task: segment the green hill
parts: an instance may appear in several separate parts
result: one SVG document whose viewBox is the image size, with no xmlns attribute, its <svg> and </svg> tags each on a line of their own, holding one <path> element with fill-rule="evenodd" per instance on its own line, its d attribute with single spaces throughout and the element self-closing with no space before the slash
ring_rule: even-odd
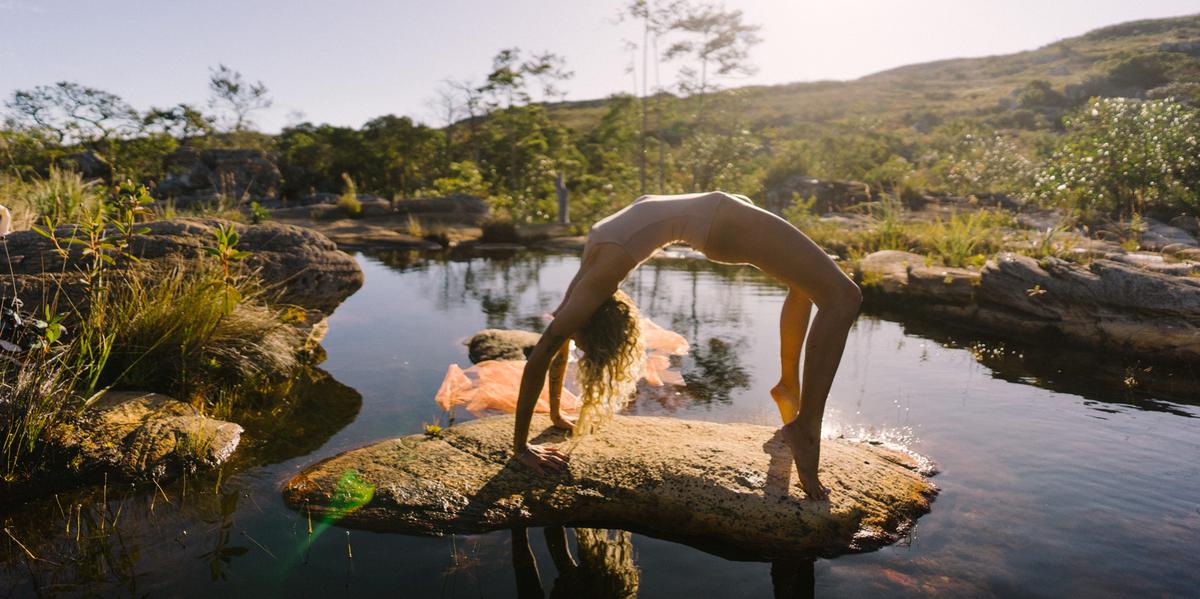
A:
<svg viewBox="0 0 1200 599">
<path fill-rule="evenodd" d="M 860 117 L 876 118 L 883 124 L 915 126 L 920 129 L 957 116 L 983 118 L 998 126 L 1028 129 L 1054 127 L 1056 114 L 1064 107 L 1081 103 L 1090 96 L 1122 95 L 1145 98 L 1174 92 L 1200 102 L 1200 14 L 1183 17 L 1137 21 L 1110 26 L 1035 49 L 1006 55 L 952 59 L 899 67 L 850 81 L 821 81 L 768 86 L 752 86 L 727 90 L 720 95 L 741 97 L 740 111 L 750 128 L 811 126 Z M 552 114 L 571 127 L 586 130 L 595 124 L 604 109 L 600 101 L 566 102 L 552 107 Z M 1031 94 L 1028 85 L 1035 80 L 1049 83 L 1048 94 Z"/>
</svg>

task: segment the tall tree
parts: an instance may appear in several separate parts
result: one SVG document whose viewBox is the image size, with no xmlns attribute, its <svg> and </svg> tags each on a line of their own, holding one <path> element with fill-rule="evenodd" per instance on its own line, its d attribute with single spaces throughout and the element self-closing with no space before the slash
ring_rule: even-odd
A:
<svg viewBox="0 0 1200 599">
<path fill-rule="evenodd" d="M 438 121 L 443 127 L 444 132 L 443 136 L 442 161 L 446 167 L 453 161 L 453 149 L 455 128 L 464 113 L 463 100 L 455 87 L 448 81 L 442 81 L 436 89 L 434 97 L 428 100 L 427 104 L 433 112 Z"/>
<path fill-rule="evenodd" d="M 93 151 L 106 161 L 110 178 L 115 175 L 121 141 L 135 137 L 142 131 L 143 123 L 138 112 L 117 95 L 105 91 L 71 82 L 62 81 L 52 85 L 42 85 L 29 90 L 16 90 L 6 104 L 12 113 L 8 122 L 15 127 L 22 128 L 52 137 L 61 146 L 77 146 Z"/>
<path fill-rule="evenodd" d="M 703 119 L 705 96 L 720 88 L 719 79 L 732 76 L 752 75 L 756 70 L 749 60 L 750 49 L 762 41 L 757 34 L 761 26 L 745 23 L 742 10 L 729 10 L 723 4 L 703 3 L 685 6 L 683 15 L 672 23 L 672 29 L 686 38 L 675 42 L 665 52 L 666 59 L 686 58 L 691 61 L 680 68 L 678 85 L 681 91 L 686 94 L 696 96 L 698 101 L 697 118 Z"/>
<path fill-rule="evenodd" d="M 557 86 L 573 76 L 572 72 L 565 70 L 565 59 L 551 52 L 544 52 L 532 55 L 530 59 L 522 61 L 522 52 L 518 47 L 501 49 L 493 59 L 493 67 L 480 91 L 489 98 L 489 105 L 493 110 L 491 119 L 501 121 L 505 128 L 505 137 L 508 141 L 509 155 L 507 160 L 508 190 L 514 193 L 524 193 L 528 191 L 517 183 L 523 179 L 522 169 L 528 164 L 519 157 L 528 154 L 528 148 L 518 148 L 519 138 L 527 140 L 538 137 L 529 131 L 518 132 L 518 126 L 541 126 L 545 118 L 543 106 L 531 111 L 532 97 L 528 88 L 528 82 L 531 77 L 539 82 L 542 94 L 542 103 L 564 94 Z M 557 127 L 550 127 L 545 130 L 557 132 Z"/>
<path fill-rule="evenodd" d="M 213 133 L 214 129 L 214 117 L 205 114 L 195 107 L 184 102 L 168 108 L 151 108 L 143 117 L 143 124 L 148 131 L 161 132 L 178 139 L 182 143 L 186 143 L 189 139 Z"/>
<path fill-rule="evenodd" d="M 630 19 L 640 21 L 642 28 L 642 42 L 636 46 L 642 50 L 641 89 L 639 94 L 641 124 L 639 141 L 640 145 L 639 174 L 641 194 L 646 194 L 647 164 L 647 145 L 649 122 L 648 100 L 651 94 L 649 87 L 649 65 L 652 57 L 656 74 L 655 95 L 655 106 L 659 129 L 659 192 L 661 193 L 663 175 L 662 170 L 663 154 L 661 130 L 660 94 L 662 91 L 656 79 L 661 59 L 658 50 L 658 43 L 672 28 L 677 20 L 676 16 L 686 4 L 686 0 L 631 0 L 619 16 L 619 20 Z"/>
<path fill-rule="evenodd" d="M 209 87 L 211 93 L 209 103 L 210 109 L 217 111 L 228 132 L 243 132 L 253 129 L 253 123 L 250 116 L 252 112 L 268 108 L 274 103 L 268 96 L 268 88 L 260 81 L 251 83 L 245 80 L 240 72 L 232 69 L 221 63 L 215 68 L 210 68 Z"/>
<path fill-rule="evenodd" d="M 53 134 L 61 144 L 80 144 L 95 150 L 112 140 L 137 133 L 141 126 L 141 120 L 136 110 L 115 94 L 71 82 L 62 81 L 52 85 L 38 86 L 29 90 L 17 90 L 5 104 L 12 112 L 13 120 L 16 125 L 41 129 Z"/>
</svg>

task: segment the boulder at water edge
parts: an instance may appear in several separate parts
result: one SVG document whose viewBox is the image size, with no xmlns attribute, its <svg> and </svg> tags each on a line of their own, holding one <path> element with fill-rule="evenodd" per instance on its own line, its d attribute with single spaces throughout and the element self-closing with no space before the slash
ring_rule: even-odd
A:
<svg viewBox="0 0 1200 599">
<path fill-rule="evenodd" d="M 807 500 L 795 481 L 792 458 L 776 428 L 746 424 L 725 424 L 656 417 L 618 416 L 598 433 L 570 442 L 540 414 L 533 419 L 533 442 L 558 445 L 571 453 L 570 472 L 543 477 L 510 460 L 514 417 L 490 417 L 449 428 L 436 435 L 414 435 L 376 443 L 317 463 L 288 481 L 283 492 L 287 505 L 353 528 L 419 534 L 476 533 L 512 527 L 566 524 L 618 527 L 762 557 L 786 555 L 827 555 L 871 549 L 896 540 L 929 506 L 936 489 L 918 472 L 915 459 L 900 452 L 839 439 L 824 441 L 820 465 L 822 481 L 833 489 L 829 503 Z"/>
<path fill-rule="evenodd" d="M 475 363 L 487 360 L 526 360 L 542 335 L 538 333 L 517 330 L 485 329 L 475 334 L 467 342 L 470 362 Z"/>
</svg>

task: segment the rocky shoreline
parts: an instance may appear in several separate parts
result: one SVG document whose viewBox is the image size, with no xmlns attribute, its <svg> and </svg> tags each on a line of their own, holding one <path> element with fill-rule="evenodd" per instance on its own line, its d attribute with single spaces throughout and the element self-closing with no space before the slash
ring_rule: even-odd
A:
<svg viewBox="0 0 1200 599">
<path fill-rule="evenodd" d="M 99 396 L 74 417 L 55 425 L 45 436 L 44 450 L 51 464 L 32 479 L 5 484 L 6 500 L 28 495 L 43 489 L 70 486 L 95 480 L 156 480 L 174 477 L 186 471 L 216 467 L 230 458 L 240 443 L 243 430 L 241 425 L 209 417 L 192 405 L 152 390 L 111 390 Z M 282 224 L 240 225 L 212 219 L 177 219 L 144 223 L 145 232 L 131 237 L 128 253 L 138 259 L 118 262 L 112 267 L 147 281 L 171 269 L 185 268 L 203 258 L 218 226 L 231 226 L 240 236 L 238 249 L 247 252 L 243 266 L 258 277 L 273 305 L 287 305 L 299 310 L 290 325 L 298 329 L 285 351 L 309 356 L 309 364 L 320 358 L 319 342 L 327 327 L 325 318 L 363 283 L 362 273 L 355 260 L 318 232 Z M 5 242 L 12 273 L 0 280 L 0 297 L 19 297 L 29 306 L 37 306 L 57 291 L 67 297 L 86 298 L 74 274 L 85 259 L 77 250 L 64 257 L 51 240 L 30 230 L 7 235 Z M 58 230 L 60 239 L 71 235 L 69 227 Z"/>
<path fill-rule="evenodd" d="M 999 254 L 977 270 L 926 265 L 924 256 L 900 251 L 880 251 L 862 258 L 854 271 L 869 302 L 908 309 L 955 322 L 993 334 L 1026 341 L 1048 339 L 1085 348 L 1182 363 L 1200 363 L 1200 278 L 1189 274 L 1169 274 L 1105 257 L 1083 265 L 1052 257 L 1037 259 L 1009 252 Z M 1180 264 L 1189 272 L 1193 265 Z"/>
</svg>

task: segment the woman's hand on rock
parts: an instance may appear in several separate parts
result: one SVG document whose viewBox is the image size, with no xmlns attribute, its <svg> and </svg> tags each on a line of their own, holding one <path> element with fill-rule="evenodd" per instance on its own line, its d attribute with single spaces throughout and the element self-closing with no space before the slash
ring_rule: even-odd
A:
<svg viewBox="0 0 1200 599">
<path fill-rule="evenodd" d="M 566 471 L 568 467 L 569 456 L 563 453 L 556 448 L 529 444 L 525 450 L 517 453 L 515 459 L 520 463 L 531 468 L 539 474 L 544 475 L 556 472 Z"/>
</svg>

